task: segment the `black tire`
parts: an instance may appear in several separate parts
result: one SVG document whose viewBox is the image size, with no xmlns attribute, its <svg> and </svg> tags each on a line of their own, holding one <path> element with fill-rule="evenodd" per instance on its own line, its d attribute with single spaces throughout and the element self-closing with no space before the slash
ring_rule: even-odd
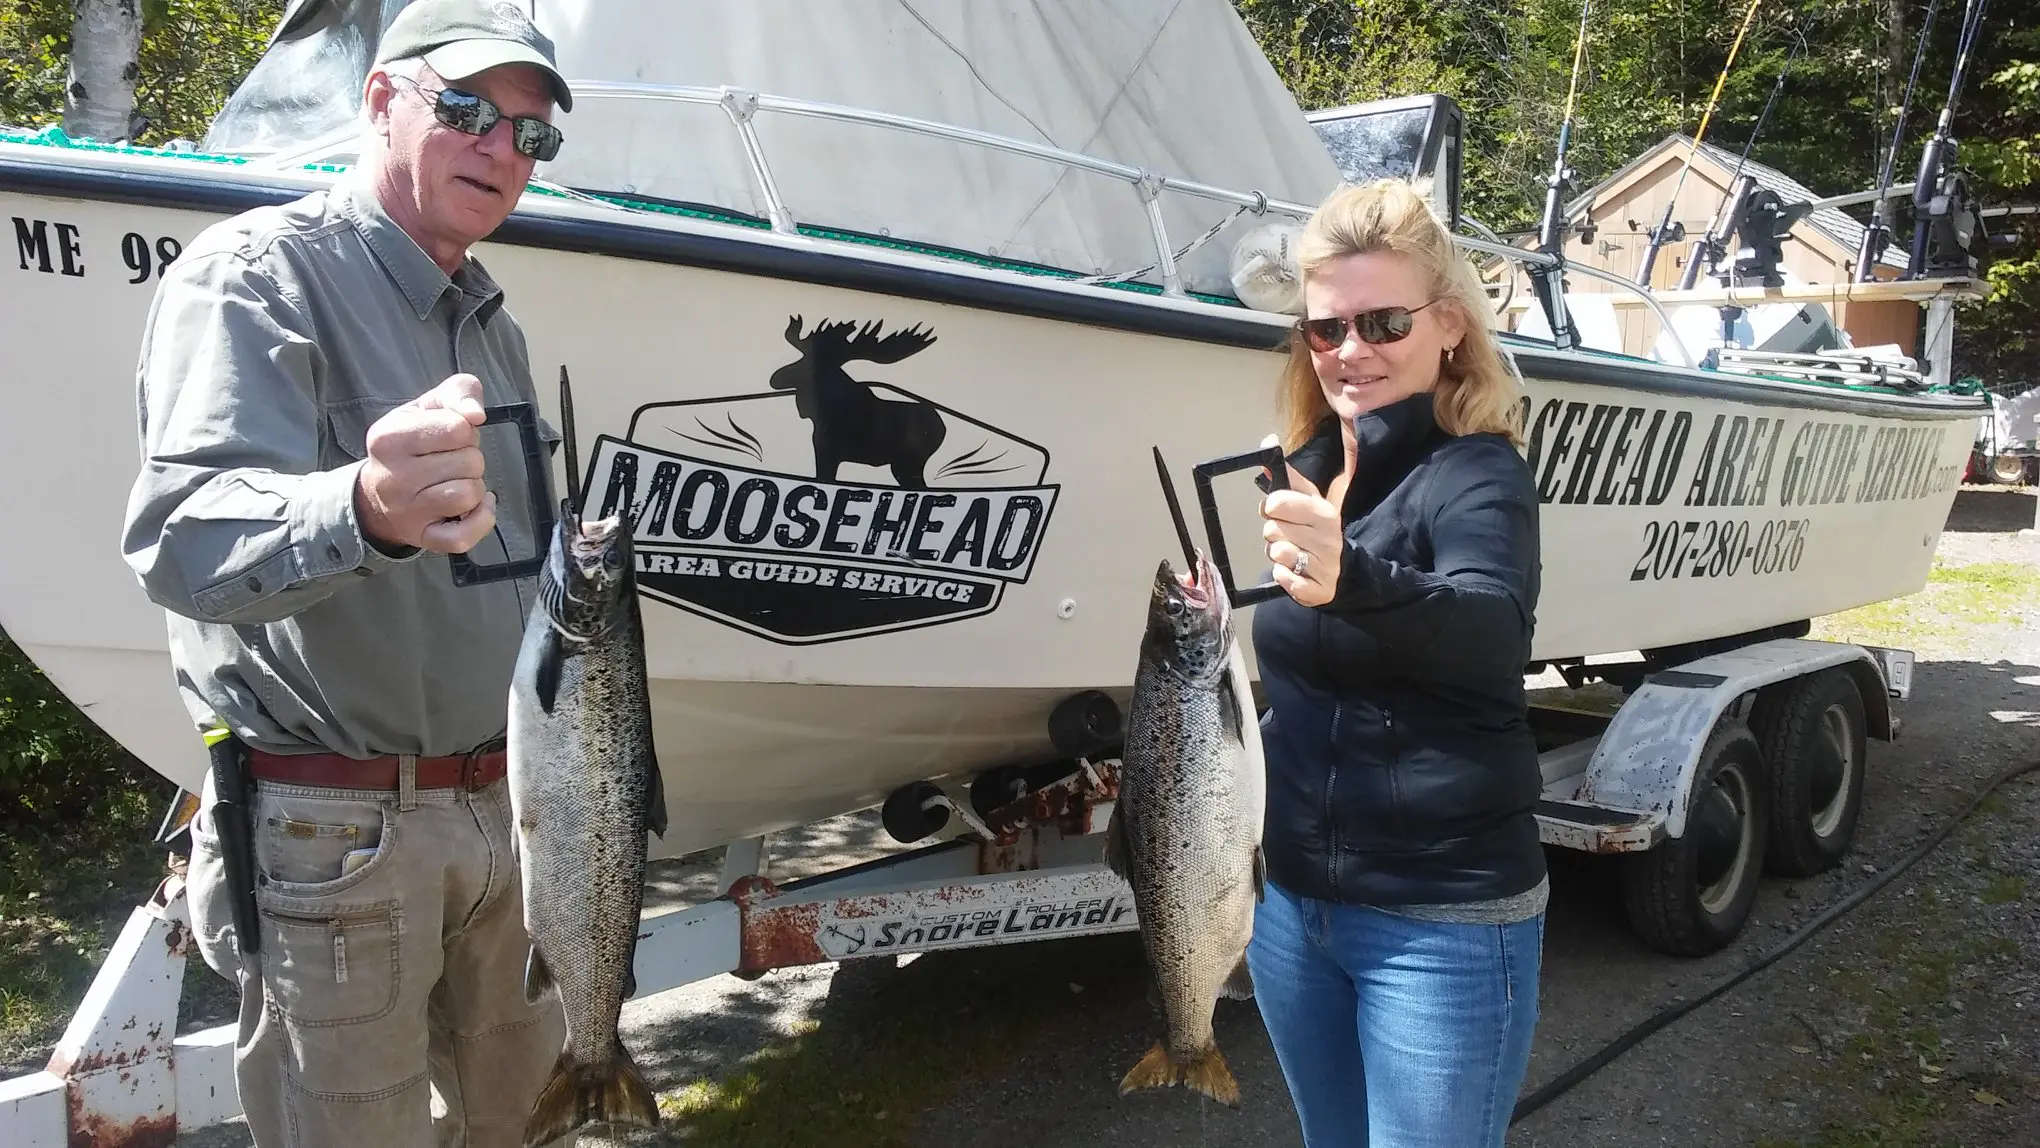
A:
<svg viewBox="0 0 2040 1148">
<path fill-rule="evenodd" d="M 1743 722 L 1725 717 L 1710 735 L 1695 772 L 1684 832 L 1648 851 L 1623 859 L 1624 900 L 1632 928 L 1647 946 L 1673 956 L 1696 957 L 1714 953 L 1734 940 L 1746 921 L 1758 890 L 1767 838 L 1768 787 L 1758 742 Z"/>
<path fill-rule="evenodd" d="M 912 844 L 933 835 L 946 826 L 950 812 L 946 807 L 923 808 L 928 798 L 942 795 L 941 789 L 930 782 L 922 781 L 896 790 L 888 796 L 881 809 L 881 821 L 888 834 L 901 844 Z"/>
<path fill-rule="evenodd" d="M 1867 725 L 1864 701 L 1848 670 L 1837 667 L 1768 688 L 1759 697 L 1750 719 L 1770 776 L 1771 817 L 1765 871 L 1781 876 L 1802 877 L 1819 874 L 1841 863 L 1851 847 L 1862 807 L 1867 755 Z"/>
<path fill-rule="evenodd" d="M 1016 766 L 1000 765 L 987 770 L 974 778 L 969 788 L 969 800 L 974 812 L 981 818 L 991 817 L 992 813 L 1025 795 L 1028 789 L 1025 772 Z"/>
</svg>

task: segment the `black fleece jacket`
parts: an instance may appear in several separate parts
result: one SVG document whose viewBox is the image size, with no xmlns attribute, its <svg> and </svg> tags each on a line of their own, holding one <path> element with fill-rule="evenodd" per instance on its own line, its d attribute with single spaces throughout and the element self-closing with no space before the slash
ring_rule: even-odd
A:
<svg viewBox="0 0 2040 1148">
<path fill-rule="evenodd" d="M 1269 710 L 1261 718 L 1269 778 L 1264 847 L 1269 877 L 1296 893 L 1327 900 L 1382 905 L 1467 902 L 1523 893 L 1544 878 L 1544 861 L 1533 811 L 1542 786 L 1523 685 L 1539 588 L 1538 506 L 1531 471 L 1505 437 L 1489 434 L 1450 436 L 1437 427 L 1429 394 L 1421 394 L 1357 418 L 1357 466 L 1342 505 L 1344 546 L 1335 598 L 1314 609 L 1282 596 L 1256 606 L 1252 636 Z M 1339 425 L 1329 417 L 1288 463 L 1323 491 L 1344 463 Z"/>
</svg>

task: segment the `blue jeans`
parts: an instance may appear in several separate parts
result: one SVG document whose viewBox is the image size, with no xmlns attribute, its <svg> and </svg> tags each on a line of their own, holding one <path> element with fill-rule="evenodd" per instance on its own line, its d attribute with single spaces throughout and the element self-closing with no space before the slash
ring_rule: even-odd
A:
<svg viewBox="0 0 2040 1148">
<path fill-rule="evenodd" d="M 1247 954 L 1259 1008 L 1297 1111 L 1307 1148 L 1500 1148 L 1526 1069 L 1537 1016 L 1544 915 L 1508 926 L 1427 922 L 1372 908 L 1300 897 L 1269 881 Z"/>
</svg>

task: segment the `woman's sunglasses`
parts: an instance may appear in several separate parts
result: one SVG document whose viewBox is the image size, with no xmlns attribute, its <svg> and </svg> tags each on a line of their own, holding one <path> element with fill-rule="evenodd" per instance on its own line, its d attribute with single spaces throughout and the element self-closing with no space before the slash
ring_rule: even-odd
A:
<svg viewBox="0 0 2040 1148">
<path fill-rule="evenodd" d="M 499 121 L 507 118 L 511 124 L 513 145 L 518 152 L 537 161 L 549 161 L 556 156 L 563 142 L 564 135 L 557 127 L 535 117 L 505 117 L 499 107 L 485 97 L 450 87 L 432 94 L 406 77 L 395 77 L 406 80 L 423 95 L 434 95 L 433 105 L 436 118 L 447 127 L 474 136 L 486 135 Z"/>
<path fill-rule="evenodd" d="M 1335 351 L 1344 343 L 1349 329 L 1356 329 L 1364 342 L 1377 345 L 1396 342 L 1408 336 L 1414 328 L 1414 314 L 1436 303 L 1436 299 L 1414 308 L 1396 306 L 1365 311 L 1348 318 L 1338 316 L 1301 320 L 1298 325 L 1310 347 L 1317 352 L 1326 353 Z"/>
</svg>

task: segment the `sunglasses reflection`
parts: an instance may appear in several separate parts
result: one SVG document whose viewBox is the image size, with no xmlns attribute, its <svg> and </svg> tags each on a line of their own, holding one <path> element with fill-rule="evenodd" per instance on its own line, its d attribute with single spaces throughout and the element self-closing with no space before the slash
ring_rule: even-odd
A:
<svg viewBox="0 0 2040 1148">
<path fill-rule="evenodd" d="M 1344 344 L 1349 331 L 1356 330 L 1363 342 L 1376 345 L 1396 342 L 1408 336 L 1414 328 L 1414 315 L 1435 303 L 1435 299 L 1414 308 L 1394 306 L 1363 311 L 1348 317 L 1335 316 L 1300 320 L 1298 326 L 1311 349 L 1323 353 L 1333 352 Z"/>
</svg>

